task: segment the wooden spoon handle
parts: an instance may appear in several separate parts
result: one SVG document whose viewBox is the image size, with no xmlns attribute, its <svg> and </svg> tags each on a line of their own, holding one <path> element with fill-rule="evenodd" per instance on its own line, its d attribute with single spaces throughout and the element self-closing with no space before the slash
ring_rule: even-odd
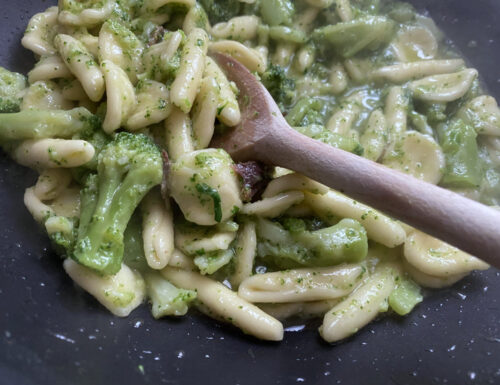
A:
<svg viewBox="0 0 500 385">
<path fill-rule="evenodd" d="M 376 163 L 303 136 L 292 129 L 284 126 L 274 131 L 261 143 L 256 148 L 259 158 L 272 164 L 294 170 L 322 183 L 423 231 L 479 258 L 495 266 L 500 268 L 500 212 L 452 192 L 414 178 Z"/>
</svg>

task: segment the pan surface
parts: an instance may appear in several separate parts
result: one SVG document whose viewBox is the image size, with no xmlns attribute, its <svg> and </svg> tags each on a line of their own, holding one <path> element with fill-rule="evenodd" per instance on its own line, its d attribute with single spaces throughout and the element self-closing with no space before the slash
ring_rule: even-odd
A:
<svg viewBox="0 0 500 385">
<path fill-rule="evenodd" d="M 48 239 L 23 206 L 23 190 L 34 183 L 36 174 L 15 164 L 2 153 L 0 159 L 0 384 L 16 385 L 145 384 L 285 384 L 298 383 L 321 384 L 500 384 L 500 273 L 496 270 L 473 274 L 449 289 L 430 293 L 424 302 L 406 318 L 386 317 L 373 323 L 340 345 L 330 346 L 321 341 L 315 328 L 291 327 L 282 343 L 264 343 L 243 335 L 237 330 L 196 314 L 177 320 L 154 321 L 145 305 L 126 319 L 115 318 L 89 296 L 76 289 L 62 269 L 61 262 L 51 250 Z M 430 14 L 482 75 L 492 94 L 500 99 L 500 2 L 496 0 L 413 0 L 414 5 Z M 33 66 L 32 54 L 21 47 L 19 41 L 31 15 L 52 5 L 55 1 L 39 0 L 2 0 L 0 64 L 12 70 L 25 72 Z"/>
</svg>

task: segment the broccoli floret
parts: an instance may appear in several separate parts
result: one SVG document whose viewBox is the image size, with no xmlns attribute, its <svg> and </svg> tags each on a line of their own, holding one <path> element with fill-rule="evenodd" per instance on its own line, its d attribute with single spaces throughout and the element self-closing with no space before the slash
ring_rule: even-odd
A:
<svg viewBox="0 0 500 385">
<path fill-rule="evenodd" d="M 0 67 L 0 113 L 6 113 L 17 112 L 19 111 L 22 98 L 21 93 L 26 87 L 26 78 L 21 74 L 9 71 L 2 67 Z"/>
<path fill-rule="evenodd" d="M 285 228 L 278 223 L 263 219 L 259 219 L 257 228 L 258 240 L 257 255 L 262 258 L 271 258 L 273 262 L 281 268 L 291 268 L 303 266 L 314 267 L 329 266 L 347 262 L 358 262 L 366 258 L 368 249 L 368 242 L 366 232 L 360 223 L 351 219 L 344 219 L 334 226 L 328 227 L 313 231 L 307 231 L 307 224 L 298 219 L 285 222 Z"/>
<path fill-rule="evenodd" d="M 278 105 L 281 111 L 284 112 L 292 103 L 296 96 L 295 87 L 295 81 L 287 76 L 285 71 L 280 65 L 271 65 L 261 77 L 262 82 Z"/>
<path fill-rule="evenodd" d="M 10 113 L 0 114 L 0 142 L 4 143 L 8 141 L 18 140 L 39 139 L 56 137 L 61 138 L 70 138 L 78 134 L 89 130 L 93 130 L 98 122 L 98 118 L 82 106 L 68 111 L 62 110 L 27 110 L 15 113 Z"/>
<path fill-rule="evenodd" d="M 45 227 L 56 253 L 61 256 L 65 257 L 69 255 L 73 249 L 76 240 L 78 225 L 78 218 L 74 217 L 69 218 L 60 216 L 52 216 L 45 221 Z"/>
<path fill-rule="evenodd" d="M 161 154 L 155 144 L 145 135 L 136 135 L 123 132 L 116 135 L 113 141 L 106 145 L 98 157 L 97 175 L 93 174 L 88 177 L 86 185 L 82 191 L 80 223 L 77 242 L 74 249 L 72 257 L 79 263 L 106 275 L 116 274 L 119 270 L 123 259 L 124 247 L 124 232 L 133 213 L 140 202 L 150 189 L 161 183 L 163 170 Z"/>
<path fill-rule="evenodd" d="M 238 15 L 240 8 L 241 4 L 239 0 L 227 0 L 223 2 L 215 0 L 200 0 L 201 5 L 202 5 L 206 12 L 212 25 L 221 22 L 226 21 Z"/>
<path fill-rule="evenodd" d="M 186 314 L 192 301 L 196 299 L 197 293 L 191 290 L 186 290 L 177 288 L 164 278 L 157 272 L 150 272 L 145 275 L 147 290 L 152 307 L 150 308 L 155 319 L 158 319 L 165 316 L 181 316 Z"/>
</svg>

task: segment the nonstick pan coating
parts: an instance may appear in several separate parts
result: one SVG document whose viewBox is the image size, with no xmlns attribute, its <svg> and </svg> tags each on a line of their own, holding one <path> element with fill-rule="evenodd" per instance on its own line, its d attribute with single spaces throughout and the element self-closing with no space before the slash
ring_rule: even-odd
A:
<svg viewBox="0 0 500 385">
<path fill-rule="evenodd" d="M 37 179 L 35 174 L 17 165 L 1 153 L 0 167 L 0 384 L 15 385 L 224 384 L 396 384 L 500 384 L 500 273 L 495 270 L 473 274 L 450 289 L 432 292 L 418 308 L 406 318 L 386 317 L 371 324 L 353 337 L 337 346 L 330 346 L 320 340 L 315 328 L 286 333 L 283 343 L 264 343 L 243 335 L 237 330 L 196 314 L 180 320 L 154 321 L 145 305 L 126 319 L 115 318 L 89 296 L 76 289 L 64 272 L 60 260 L 51 250 L 48 239 L 23 206 L 23 190 Z M 421 10 L 427 10 L 481 74 L 491 93 L 500 99 L 500 2 L 496 0 L 414 0 L 414 5 Z M 2 0 L 0 21 L 0 64 L 10 69 L 25 72 L 33 66 L 33 56 L 21 47 L 19 41 L 31 15 L 50 6 L 54 2 L 42 0 Z"/>
</svg>

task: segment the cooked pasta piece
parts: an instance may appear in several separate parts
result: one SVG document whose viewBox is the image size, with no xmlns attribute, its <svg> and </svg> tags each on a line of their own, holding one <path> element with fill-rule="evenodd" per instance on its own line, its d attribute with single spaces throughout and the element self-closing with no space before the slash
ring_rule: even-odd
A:
<svg viewBox="0 0 500 385">
<path fill-rule="evenodd" d="M 214 77 L 205 77 L 202 81 L 198 95 L 195 103 L 193 117 L 193 135 L 196 149 L 198 150 L 207 148 L 209 145 L 214 133 L 216 119 L 219 102 L 219 87 Z"/>
<path fill-rule="evenodd" d="M 402 87 L 394 86 L 390 90 L 386 100 L 385 109 L 385 114 L 388 131 L 388 135 L 389 153 L 400 140 L 402 136 L 407 130 L 407 116 L 409 104 L 409 100 Z"/>
<path fill-rule="evenodd" d="M 364 156 L 369 159 L 377 162 L 383 155 L 387 145 L 387 125 L 384 113 L 380 110 L 374 110 L 371 114 L 368 120 L 366 128 L 360 139 L 360 142 L 364 149 Z"/>
<path fill-rule="evenodd" d="M 259 24 L 259 18 L 256 16 L 242 16 L 233 18 L 226 22 L 219 23 L 213 26 L 211 30 L 211 35 L 219 39 L 232 39 L 240 41 L 244 41 L 254 39 L 257 35 L 257 31 Z"/>
<path fill-rule="evenodd" d="M 114 0 L 86 0 L 77 2 L 72 0 L 61 0 L 59 3 L 60 12 L 58 18 L 59 23 L 72 26 L 94 26 L 103 22 L 109 18 L 115 7 L 116 1 Z"/>
<path fill-rule="evenodd" d="M 205 62 L 208 46 L 208 35 L 203 29 L 196 28 L 189 34 L 182 50 L 180 67 L 176 77 L 171 87 L 171 97 L 172 103 L 184 112 L 187 113 L 191 110 L 201 82 L 205 66 Z"/>
<path fill-rule="evenodd" d="M 434 34 L 427 28 L 423 26 L 413 26 L 402 29 L 397 35 L 391 46 L 398 59 L 403 62 L 413 62 L 421 60 L 429 60 L 435 58 L 438 52 L 438 43 Z"/>
<path fill-rule="evenodd" d="M 215 61 L 211 57 L 206 58 L 205 76 L 214 78 L 217 83 L 219 91 L 217 94 L 218 99 L 217 112 L 217 118 L 223 123 L 229 127 L 233 127 L 240 123 L 241 119 L 241 114 L 235 92 L 233 87 Z"/>
<path fill-rule="evenodd" d="M 373 79 L 382 79 L 396 83 L 402 83 L 410 80 L 432 75 L 446 74 L 457 70 L 463 67 L 465 63 L 462 59 L 451 59 L 447 60 L 436 60 L 420 61 L 408 63 L 402 63 L 379 68 L 372 73 Z"/>
<path fill-rule="evenodd" d="M 292 206 L 303 201 L 304 197 L 303 193 L 299 191 L 290 191 L 288 192 L 284 192 L 269 198 L 265 198 L 262 200 L 252 203 L 245 204 L 241 209 L 240 213 L 247 215 L 255 215 L 267 218 L 274 218 L 281 215 Z"/>
<path fill-rule="evenodd" d="M 120 317 L 126 317 L 137 307 L 144 301 L 146 292 L 145 287 L 145 282 L 139 273 L 133 271 L 124 264 L 116 275 L 102 276 L 91 270 L 81 265 L 67 257 L 63 265 L 66 272 L 78 285 L 93 296 L 112 313 Z"/>
<path fill-rule="evenodd" d="M 339 302 L 339 299 L 335 299 L 331 300 L 292 303 L 272 304 L 257 304 L 258 307 L 266 313 L 279 320 L 285 320 L 292 317 L 298 317 L 307 319 L 321 317 Z"/>
<path fill-rule="evenodd" d="M 237 235 L 237 239 L 235 247 L 235 263 L 234 272 L 230 278 L 231 285 L 236 288 L 247 278 L 252 275 L 254 262 L 256 254 L 257 243 L 256 228 L 255 222 L 247 221 L 241 227 Z"/>
<path fill-rule="evenodd" d="M 332 92 L 335 94 L 340 94 L 344 92 L 348 86 L 348 76 L 342 64 L 339 63 L 334 65 L 331 69 L 331 73 L 330 75 L 329 82 L 331 85 Z"/>
<path fill-rule="evenodd" d="M 416 230 L 409 234 L 405 242 L 404 251 L 404 255 L 409 264 L 410 264 L 420 271 L 428 275 L 439 277 L 456 276 L 468 273 L 474 270 L 484 270 L 489 268 L 488 264 L 437 239 Z"/>
<path fill-rule="evenodd" d="M 500 110 L 494 97 L 483 95 L 473 99 L 460 109 L 457 116 L 473 126 L 476 131 L 481 135 L 500 136 Z"/>
<path fill-rule="evenodd" d="M 149 267 L 155 270 L 161 270 L 167 265 L 174 252 L 174 232 L 173 215 L 168 201 L 163 201 L 158 190 L 154 189 L 145 198 L 141 204 L 141 209 L 143 217 L 143 228 L 142 232 L 143 236 L 144 252 Z"/>
<path fill-rule="evenodd" d="M 186 289 L 197 291 L 197 300 L 212 314 L 219 318 L 231 323 L 246 333 L 261 339 L 275 341 L 279 341 L 283 339 L 283 326 L 279 321 L 265 313 L 257 307 L 238 297 L 238 295 L 220 283 L 197 273 L 168 267 L 161 271 L 163 276 L 177 286 Z"/>
<path fill-rule="evenodd" d="M 34 187 L 34 195 L 42 201 L 52 200 L 59 196 L 70 184 L 72 180 L 72 177 L 70 171 L 66 169 L 57 168 L 51 169 L 50 168 L 44 170 L 37 179 L 37 183 Z"/>
<path fill-rule="evenodd" d="M 466 273 L 454 275 L 440 276 L 440 277 L 432 275 L 427 274 L 419 270 L 409 263 L 404 261 L 403 265 L 405 270 L 409 275 L 415 282 L 423 287 L 434 289 L 439 289 L 449 287 L 453 285 L 465 277 L 468 274 Z"/>
<path fill-rule="evenodd" d="M 35 66 L 28 74 L 28 79 L 30 83 L 34 83 L 38 81 L 48 80 L 60 78 L 72 78 L 72 73 L 59 56 L 53 55 L 55 56 L 42 57 L 39 62 L 37 62 Z"/>
<path fill-rule="evenodd" d="M 415 98 L 421 100 L 429 102 L 451 102 L 456 100 L 465 95 L 472 85 L 473 81 L 477 78 L 478 72 L 474 69 L 466 69 L 456 73 L 431 76 L 410 83 L 410 88 Z"/>
<path fill-rule="evenodd" d="M 30 20 L 27 28 L 21 41 L 21 44 L 26 48 L 32 51 L 37 55 L 42 56 L 50 56 L 55 54 L 56 50 L 52 43 L 58 29 L 57 25 L 58 11 L 58 7 L 54 6 L 48 8 L 43 12 L 35 14 Z"/>
<path fill-rule="evenodd" d="M 355 333 L 375 318 L 380 312 L 384 312 L 388 310 L 388 298 L 395 287 L 395 280 L 394 273 L 391 267 L 384 266 L 380 266 L 365 282 L 350 295 L 326 313 L 322 325 L 319 329 L 321 336 L 328 342 L 332 343 L 345 338 Z"/>
<path fill-rule="evenodd" d="M 79 80 L 90 99 L 97 102 L 101 99 L 105 91 L 104 78 L 102 73 L 95 59 L 82 43 L 69 35 L 63 34 L 59 34 L 54 38 L 54 43 L 63 60 L 75 77 Z"/>
<path fill-rule="evenodd" d="M 41 110 L 68 110 L 73 108 L 74 104 L 70 101 L 66 100 L 59 86 L 54 81 L 37 81 L 29 86 L 24 95 L 20 108 L 22 110 L 34 109 Z"/>
<path fill-rule="evenodd" d="M 106 60 L 101 63 L 102 69 L 106 83 L 107 106 L 105 119 L 103 123 L 103 129 L 106 133 L 111 134 L 125 124 L 136 106 L 137 100 L 134 88 L 127 75 L 119 66 L 110 61 Z"/>
<path fill-rule="evenodd" d="M 354 290 L 360 282 L 365 269 L 360 265 L 339 265 L 341 266 L 330 268 L 302 269 L 281 271 L 272 273 L 258 274 L 244 280 L 239 286 L 238 295 L 242 298 L 254 303 L 279 303 L 316 301 L 334 299 L 344 297 Z"/>
<path fill-rule="evenodd" d="M 49 206 L 43 203 L 41 199 L 36 196 L 34 187 L 30 187 L 25 190 L 24 199 L 24 203 L 26 207 L 35 220 L 39 223 L 43 223 L 46 219 L 56 214 L 55 213 L 54 210 Z"/>
<path fill-rule="evenodd" d="M 136 89 L 136 104 L 129 115 L 126 121 L 125 126 L 128 130 L 135 131 L 163 121 L 169 116 L 172 110 L 168 88 L 164 84 L 150 80 L 144 80 L 139 83 Z"/>
<path fill-rule="evenodd" d="M 88 142 L 81 140 L 49 139 L 41 139 L 37 140 L 28 140 L 22 142 L 17 146 L 12 155 L 15 160 L 20 164 L 35 169 L 58 168 L 71 168 L 83 165 L 90 161 L 94 157 L 95 151 L 94 147 Z"/>
<path fill-rule="evenodd" d="M 89 100 L 88 97 L 80 83 L 76 78 L 71 80 L 67 80 L 63 85 L 62 91 L 62 95 L 65 99 L 73 101 L 85 101 Z"/>
<path fill-rule="evenodd" d="M 265 71 L 266 67 L 265 63 L 259 53 L 252 49 L 247 47 L 239 42 L 227 40 L 224 40 L 212 43 L 211 43 L 209 48 L 210 52 L 217 52 L 227 54 L 231 56 L 237 60 L 241 63 L 249 70 L 253 72 L 263 73 Z"/>
<path fill-rule="evenodd" d="M 184 155 L 194 152 L 194 145 L 192 135 L 192 122 L 188 115 L 176 107 L 173 107 L 169 116 L 165 121 L 165 129 L 166 145 L 169 156 L 170 159 L 175 162 Z"/>
<path fill-rule="evenodd" d="M 292 173 L 273 179 L 267 186 L 262 195 L 262 198 L 270 198 L 286 192 L 295 190 L 298 191 L 307 191 L 316 194 L 326 194 L 329 190 L 327 187 L 300 174 L 296 173 Z"/>
</svg>

